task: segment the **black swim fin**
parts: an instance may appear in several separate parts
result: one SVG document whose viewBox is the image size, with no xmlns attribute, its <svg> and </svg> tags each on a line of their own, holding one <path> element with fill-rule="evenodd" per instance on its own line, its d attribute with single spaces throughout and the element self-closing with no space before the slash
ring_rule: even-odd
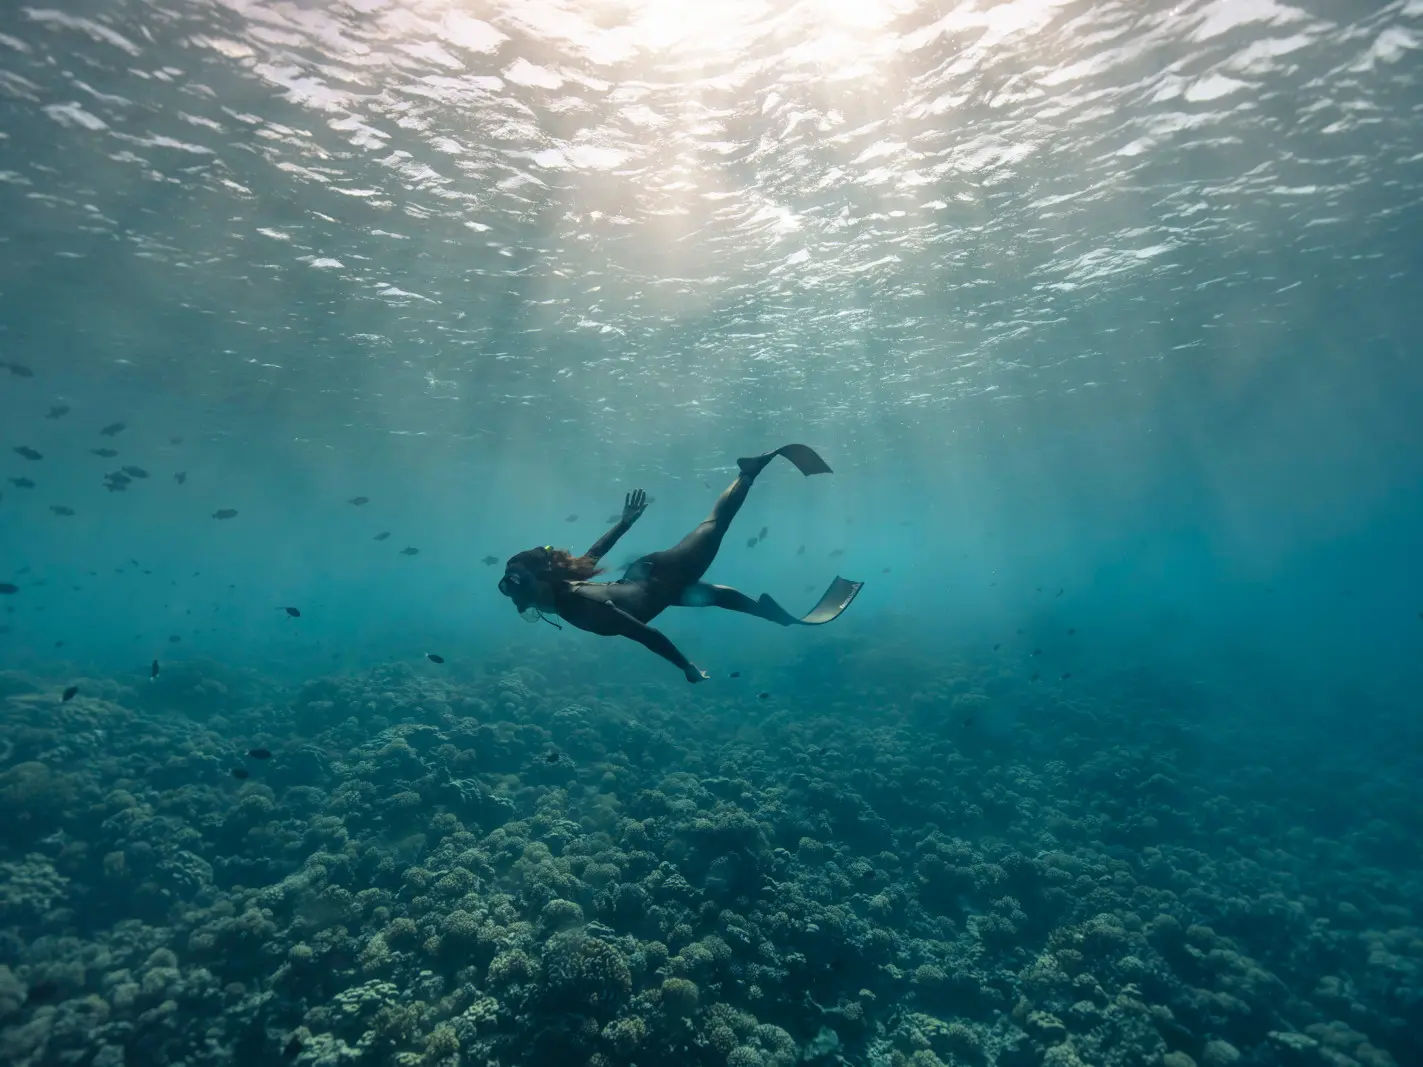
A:
<svg viewBox="0 0 1423 1067">
<path fill-rule="evenodd" d="M 757 600 L 762 612 L 762 617 L 785 626 L 794 625 L 820 625 L 833 620 L 843 613 L 854 600 L 864 583 L 851 581 L 837 576 L 815 607 L 803 617 L 797 620 L 765 593 Z"/>
<path fill-rule="evenodd" d="M 831 469 L 821 456 L 808 446 L 803 444 L 790 444 L 759 456 L 738 459 L 738 468 L 744 474 L 754 477 L 776 456 L 782 456 L 794 464 L 802 474 L 808 477 L 812 475 L 832 473 Z"/>
</svg>

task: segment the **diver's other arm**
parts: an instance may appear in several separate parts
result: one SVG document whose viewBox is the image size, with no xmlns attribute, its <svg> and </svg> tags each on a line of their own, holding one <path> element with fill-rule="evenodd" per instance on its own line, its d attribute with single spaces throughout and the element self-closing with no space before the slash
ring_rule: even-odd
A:
<svg viewBox="0 0 1423 1067">
<path fill-rule="evenodd" d="M 662 632 L 643 623 L 624 610 L 611 603 L 607 603 L 607 607 L 615 616 L 616 635 L 627 636 L 680 668 L 689 682 L 694 683 L 706 680 L 709 676 L 694 665 L 685 656 Z"/>
<path fill-rule="evenodd" d="M 641 488 L 626 494 L 625 503 L 621 517 L 617 524 L 594 543 L 585 555 L 599 560 L 612 549 L 620 538 L 642 514 L 647 506 L 646 494 Z"/>
</svg>

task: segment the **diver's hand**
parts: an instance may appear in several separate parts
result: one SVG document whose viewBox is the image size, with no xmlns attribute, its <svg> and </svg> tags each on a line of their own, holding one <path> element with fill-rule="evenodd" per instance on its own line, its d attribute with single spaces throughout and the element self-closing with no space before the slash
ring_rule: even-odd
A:
<svg viewBox="0 0 1423 1067">
<path fill-rule="evenodd" d="M 647 499 L 645 491 L 641 489 L 636 489 L 626 495 L 624 507 L 622 513 L 622 522 L 627 523 L 632 523 L 640 517 L 647 507 Z"/>
<path fill-rule="evenodd" d="M 702 681 L 709 680 L 709 674 L 690 664 L 683 672 L 688 682 L 694 684 Z"/>
</svg>

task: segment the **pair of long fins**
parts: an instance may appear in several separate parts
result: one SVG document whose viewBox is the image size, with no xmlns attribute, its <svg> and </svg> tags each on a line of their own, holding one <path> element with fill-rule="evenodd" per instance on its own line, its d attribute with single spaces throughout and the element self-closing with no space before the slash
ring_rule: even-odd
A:
<svg viewBox="0 0 1423 1067">
<path fill-rule="evenodd" d="M 765 593 L 757 600 L 767 619 L 785 626 L 796 625 L 821 625 L 834 620 L 850 606 L 864 584 L 837 576 L 814 608 L 798 620 Z M 805 444 L 789 444 L 761 456 L 738 459 L 738 467 L 741 472 L 754 477 L 777 455 L 793 463 L 804 476 L 833 473 L 830 467 L 821 456 Z"/>
</svg>

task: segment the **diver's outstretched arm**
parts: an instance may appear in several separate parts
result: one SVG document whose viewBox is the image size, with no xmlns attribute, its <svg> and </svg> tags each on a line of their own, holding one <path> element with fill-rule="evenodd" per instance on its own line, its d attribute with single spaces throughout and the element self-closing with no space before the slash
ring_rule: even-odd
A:
<svg viewBox="0 0 1423 1067">
<path fill-rule="evenodd" d="M 686 658 L 680 650 L 662 632 L 643 623 L 622 609 L 611 603 L 607 603 L 608 610 L 614 614 L 616 635 L 627 636 L 680 668 L 689 682 L 699 682 L 709 677 Z"/>
<path fill-rule="evenodd" d="M 646 493 L 639 488 L 627 494 L 621 517 L 617 524 L 595 542 L 585 555 L 594 559 L 600 559 L 612 549 L 620 538 L 642 514 L 647 505 Z"/>
</svg>

